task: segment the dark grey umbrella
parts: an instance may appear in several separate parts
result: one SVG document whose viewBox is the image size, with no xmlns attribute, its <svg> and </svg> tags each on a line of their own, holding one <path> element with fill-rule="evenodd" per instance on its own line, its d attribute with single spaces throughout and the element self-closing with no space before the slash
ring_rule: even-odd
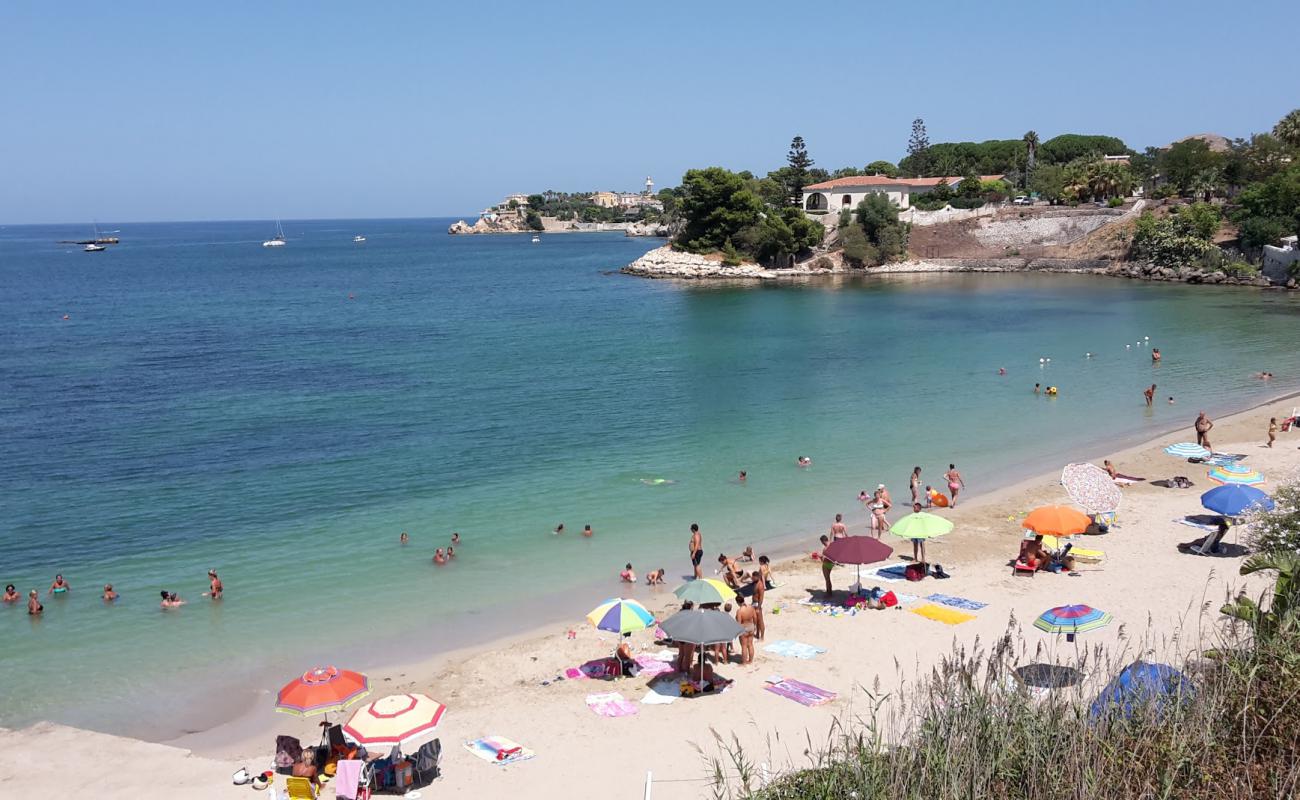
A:
<svg viewBox="0 0 1300 800">
<path fill-rule="evenodd" d="M 703 681 L 704 650 L 705 646 L 729 642 L 743 633 L 743 628 L 729 615 L 719 610 L 709 609 L 683 610 L 660 622 L 660 627 L 669 638 L 676 642 L 682 642 L 700 646 L 700 680 Z"/>
</svg>

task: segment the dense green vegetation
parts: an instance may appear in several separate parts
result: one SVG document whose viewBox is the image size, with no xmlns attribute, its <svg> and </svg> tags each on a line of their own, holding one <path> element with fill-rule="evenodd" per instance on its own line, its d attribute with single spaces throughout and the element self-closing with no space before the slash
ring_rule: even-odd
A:
<svg viewBox="0 0 1300 800">
<path fill-rule="evenodd" d="M 1299 491 L 1292 485 L 1284 505 L 1268 516 L 1269 540 L 1279 545 L 1254 554 L 1239 571 L 1274 575 L 1272 586 L 1258 599 L 1239 597 L 1220 611 L 1238 622 L 1198 652 L 1168 659 L 1188 681 L 1161 702 L 1139 696 L 1127 707 L 1104 705 L 1094 714 L 1089 707 L 1095 691 L 1055 690 L 1040 700 L 1032 697 L 1014 675 L 1013 665 L 1033 661 L 1036 654 L 1010 630 L 988 648 L 954 651 L 927 678 L 890 696 L 864 687 L 849 719 L 842 720 L 831 729 L 829 743 L 775 743 L 775 755 L 748 752 L 734 740 L 717 739 L 717 752 L 709 756 L 714 797 L 765 800 L 957 800 L 988 797 L 1003 800 L 1148 800 L 1249 800 L 1300 796 L 1300 558 L 1294 549 L 1300 541 Z M 802 750 L 810 765 L 760 787 L 758 761 L 784 756 Z M 1078 648 L 1079 670 L 1112 676 L 1133 659 L 1132 652 L 1114 658 L 1097 649 Z M 1167 640 L 1163 647 L 1140 639 L 1134 648 L 1146 662 L 1159 660 L 1153 653 L 1172 653 L 1184 643 Z"/>
<path fill-rule="evenodd" d="M 905 255 L 910 225 L 899 221 L 899 209 L 883 195 L 873 194 L 862 201 L 850 217 L 847 210 L 842 213 L 839 234 L 844 258 L 850 265 L 861 267 L 875 266 L 898 259 Z"/>
<path fill-rule="evenodd" d="M 792 257 L 806 252 L 822 240 L 824 229 L 820 223 L 807 218 L 799 208 L 782 202 L 777 206 L 765 201 L 751 189 L 752 179 L 719 167 L 687 171 L 677 192 L 677 207 L 683 222 L 683 229 L 674 242 L 674 246 L 695 253 L 725 252 L 729 260 L 747 257 L 764 264 L 780 264 Z"/>
<path fill-rule="evenodd" d="M 1221 219 L 1219 209 L 1204 202 L 1176 208 L 1166 216 L 1158 217 L 1148 210 L 1142 213 L 1136 223 L 1130 247 L 1130 258 L 1164 267 L 1176 267 L 1192 265 L 1209 266 L 1201 260 L 1214 250 L 1211 240 L 1219 227 Z"/>
<path fill-rule="evenodd" d="M 656 221 L 661 218 L 661 213 L 652 208 L 623 209 L 598 206 L 592 200 L 592 193 L 570 193 L 549 190 L 543 193 L 528 195 L 528 212 L 535 212 L 539 218 L 534 229 L 541 230 L 540 216 L 553 217 L 562 221 L 599 222 Z M 664 189 L 657 195 L 661 201 L 666 193 L 672 194 L 673 189 Z M 531 226 L 533 216 L 526 211 Z"/>
<path fill-rule="evenodd" d="M 1035 166 L 1062 165 L 1084 158 L 1099 158 L 1104 155 L 1123 155 L 1131 152 L 1122 140 L 1115 137 L 1095 135 L 1063 134 L 1040 144 L 1036 133 L 1031 131 L 1019 139 L 988 140 L 981 142 L 943 142 L 929 145 L 922 120 L 916 120 L 908 146 L 908 154 L 898 165 L 901 174 L 910 177 L 936 177 L 965 175 L 973 172 L 982 175 L 1004 174 L 1010 177 L 1013 184 L 1023 184 L 1024 176 L 1030 172 L 1031 139 Z"/>
</svg>

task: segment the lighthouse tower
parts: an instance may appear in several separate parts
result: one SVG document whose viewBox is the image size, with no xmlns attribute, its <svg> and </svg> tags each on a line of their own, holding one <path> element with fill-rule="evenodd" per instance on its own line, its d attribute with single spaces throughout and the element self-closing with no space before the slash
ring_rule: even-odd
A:
<svg viewBox="0 0 1300 800">
<path fill-rule="evenodd" d="M 644 194 L 648 196 L 653 194 L 653 189 L 654 183 L 651 177 L 647 176 L 645 183 L 645 187 Z"/>
</svg>

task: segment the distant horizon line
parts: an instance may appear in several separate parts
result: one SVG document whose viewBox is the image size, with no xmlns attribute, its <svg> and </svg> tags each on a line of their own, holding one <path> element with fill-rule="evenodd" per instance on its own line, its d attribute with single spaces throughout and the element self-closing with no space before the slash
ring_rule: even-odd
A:
<svg viewBox="0 0 1300 800">
<path fill-rule="evenodd" d="M 459 214 L 424 216 L 340 217 L 258 217 L 254 218 L 149 220 L 82 220 L 53 222 L 22 222 L 16 223 L 0 222 L 0 228 L 67 226 L 83 225 L 88 221 L 93 225 L 103 224 L 107 226 L 115 225 L 148 224 L 177 224 L 223 222 L 258 222 L 273 221 L 285 222 L 377 221 L 435 220 L 444 219 L 478 217 L 479 211 L 471 214 Z"/>
</svg>

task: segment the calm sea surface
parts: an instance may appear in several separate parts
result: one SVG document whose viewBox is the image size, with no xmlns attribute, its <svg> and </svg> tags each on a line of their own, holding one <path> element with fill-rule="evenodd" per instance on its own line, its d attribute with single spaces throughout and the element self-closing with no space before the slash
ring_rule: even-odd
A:
<svg viewBox="0 0 1300 800">
<path fill-rule="evenodd" d="M 364 666 L 439 651 L 546 619 L 573 618 L 619 590 L 615 575 L 629 559 L 640 572 L 664 565 L 673 585 L 686 570 L 687 525 L 700 522 L 709 554 L 755 541 L 768 546 L 826 524 L 837 510 L 864 526 L 856 492 L 884 481 L 900 497 L 914 463 L 932 483 L 955 460 L 974 492 L 1191 420 L 1197 409 L 1239 408 L 1300 384 L 1295 340 L 1300 304 L 1288 295 L 1055 275 L 928 276 L 777 287 L 681 285 L 608 274 L 660 242 L 609 234 L 449 238 L 445 220 L 287 222 L 288 247 L 263 249 L 271 223 L 120 224 L 122 244 L 93 255 L 55 242 L 89 233 L 76 226 L 0 228 L 0 582 L 45 591 L 57 571 L 74 587 L 34 622 L 20 605 L 0 609 L 0 726 L 46 718 L 138 733 L 166 700 L 176 725 L 148 728 L 157 737 L 206 721 L 185 716 L 189 705 L 245 701 L 321 660 Z M 456 530 L 465 539 L 454 564 L 437 568 L 429 558 Z M 229 594 L 219 605 L 201 599 L 209 566 L 219 569 Z M 159 590 L 177 590 L 190 604 L 172 613 L 157 607 Z M 1139 393 L 1154 380 L 1162 403 L 1147 411 Z M 96 599 L 106 581 L 123 596 L 112 608 Z M 1055 400 L 1032 395 L 1035 381 L 1061 387 Z M 1268 387 L 1249 377 L 1263 368 L 1280 376 Z M 1166 361 L 1153 370 L 1149 346 L 1160 346 Z M 526 592 L 525 612 L 501 611 Z M 815 459 L 811 470 L 793 467 L 801 453 Z"/>
</svg>

